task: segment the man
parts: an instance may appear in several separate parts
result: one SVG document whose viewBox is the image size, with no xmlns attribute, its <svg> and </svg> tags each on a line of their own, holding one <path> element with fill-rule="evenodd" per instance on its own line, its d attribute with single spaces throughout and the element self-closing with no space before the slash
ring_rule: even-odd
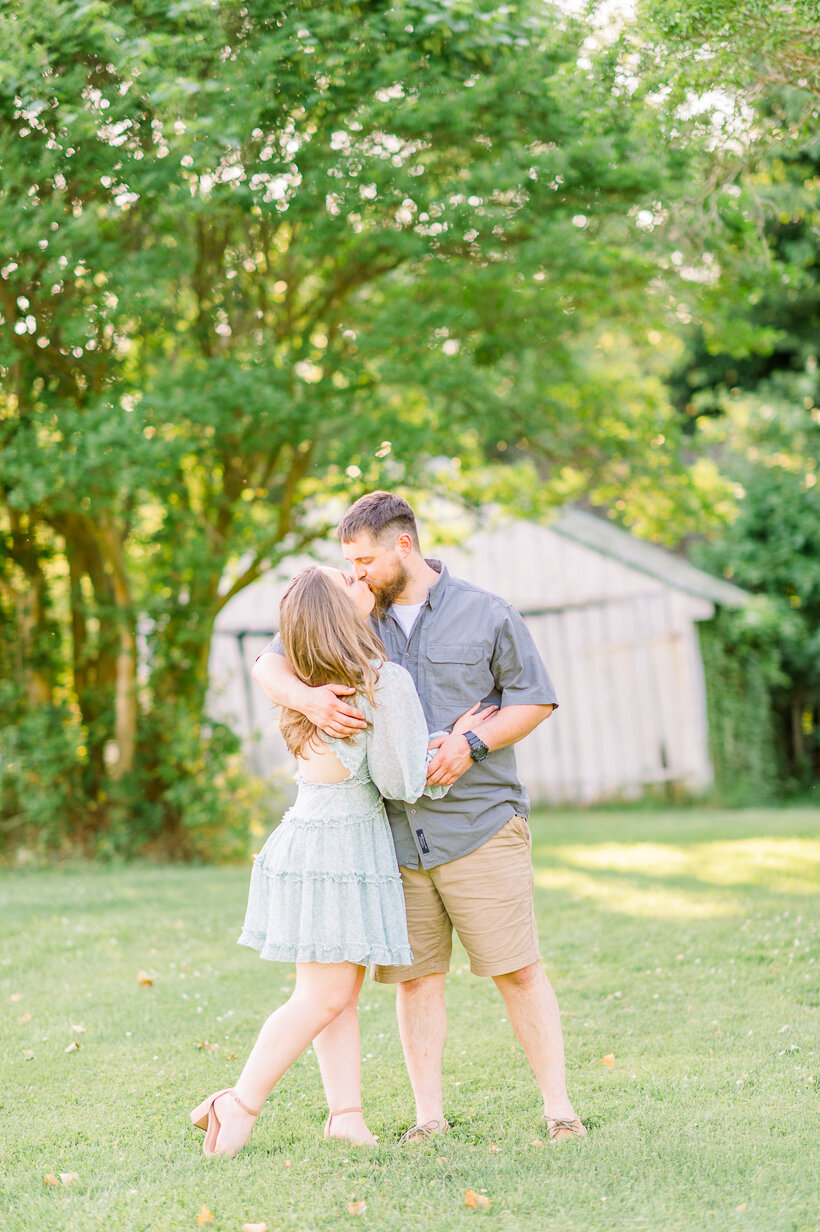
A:
<svg viewBox="0 0 820 1232">
<path fill-rule="evenodd" d="M 431 731 L 448 732 L 457 717 L 475 703 L 499 709 L 467 735 L 437 735 L 430 743 L 438 751 L 428 770 L 429 783 L 454 785 L 444 799 L 386 803 L 403 881 L 413 962 L 409 967 L 374 967 L 375 980 L 396 984 L 399 1031 L 416 1104 L 416 1121 L 401 1142 L 418 1141 L 449 1129 L 443 1110 L 442 1063 L 446 1034 L 445 977 L 449 967 L 453 926 L 467 951 L 473 973 L 492 977 L 502 996 L 511 1022 L 542 1090 L 548 1137 L 554 1142 L 585 1136 L 566 1091 L 563 1041 L 557 1001 L 540 962 L 534 908 L 527 795 L 517 777 L 513 746 L 547 717 L 558 704 L 551 683 L 521 616 L 501 598 L 449 575 L 442 563 L 422 557 L 413 510 L 405 500 L 386 492 L 373 492 L 356 501 L 337 527 L 344 554 L 357 578 L 365 580 L 376 598 L 373 621 L 391 659 L 412 674 Z M 300 711 L 329 735 L 343 737 L 364 726 L 364 716 L 343 699 L 353 691 L 337 685 L 310 688 L 295 676 L 273 642 L 255 664 L 254 678 L 273 702 Z"/>
</svg>

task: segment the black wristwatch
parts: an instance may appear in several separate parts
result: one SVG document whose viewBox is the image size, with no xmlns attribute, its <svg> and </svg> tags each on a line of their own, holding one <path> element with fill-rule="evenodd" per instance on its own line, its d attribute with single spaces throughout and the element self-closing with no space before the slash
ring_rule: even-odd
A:
<svg viewBox="0 0 820 1232">
<path fill-rule="evenodd" d="M 469 731 L 464 733 L 470 747 L 470 757 L 475 762 L 481 761 L 487 756 L 489 751 L 488 746 L 474 733 Z"/>
</svg>

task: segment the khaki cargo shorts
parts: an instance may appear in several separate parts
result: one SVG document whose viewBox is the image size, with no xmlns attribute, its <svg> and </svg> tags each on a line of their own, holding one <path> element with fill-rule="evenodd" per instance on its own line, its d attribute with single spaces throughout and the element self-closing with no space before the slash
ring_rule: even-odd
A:
<svg viewBox="0 0 820 1232">
<path fill-rule="evenodd" d="M 415 960 L 411 966 L 373 966 L 371 975 L 380 983 L 397 983 L 449 970 L 453 927 L 469 955 L 471 972 L 481 976 L 497 976 L 518 970 L 540 960 L 533 896 L 534 878 L 531 857 L 531 836 L 527 820 L 515 815 L 493 837 L 470 854 L 432 869 L 401 867 L 410 943 Z"/>
</svg>

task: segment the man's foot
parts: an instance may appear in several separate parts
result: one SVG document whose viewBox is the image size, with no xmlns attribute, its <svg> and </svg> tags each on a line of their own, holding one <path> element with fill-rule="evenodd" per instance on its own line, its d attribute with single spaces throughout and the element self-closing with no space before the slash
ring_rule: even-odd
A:
<svg viewBox="0 0 820 1232">
<path fill-rule="evenodd" d="M 423 1142 L 434 1136 L 448 1132 L 450 1128 L 448 1121 L 443 1118 L 438 1120 L 433 1120 L 420 1124 L 414 1124 L 403 1134 L 399 1141 L 399 1145 L 405 1145 Z"/>
<path fill-rule="evenodd" d="M 551 1143 L 558 1143 L 571 1140 L 577 1140 L 586 1136 L 587 1132 L 579 1118 L 573 1114 L 566 1117 L 551 1117 L 545 1113 L 544 1120 L 547 1128 L 548 1138 Z"/>
</svg>

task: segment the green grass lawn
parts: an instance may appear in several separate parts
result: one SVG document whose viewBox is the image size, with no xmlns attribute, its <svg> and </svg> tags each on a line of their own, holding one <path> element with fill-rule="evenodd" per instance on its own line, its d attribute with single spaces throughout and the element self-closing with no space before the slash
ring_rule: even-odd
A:
<svg viewBox="0 0 820 1232">
<path fill-rule="evenodd" d="M 447 1110 L 454 1132 L 426 1146 L 399 1150 L 394 1142 L 411 1120 L 412 1102 L 395 1030 L 393 990 L 367 983 L 361 998 L 365 1113 L 381 1144 L 360 1149 L 321 1140 L 325 1108 L 315 1059 L 309 1051 L 275 1090 L 245 1151 L 233 1161 L 204 1159 L 187 1111 L 207 1093 L 233 1081 L 262 1020 L 293 988 L 291 972 L 235 944 L 244 909 L 248 870 L 138 867 L 0 873 L 2 1083 L 0 1087 L 0 1228 L 3 1232 L 194 1231 L 203 1204 L 213 1213 L 213 1230 L 237 1232 L 246 1221 L 294 1232 L 347 1228 L 428 1231 L 484 1225 L 507 1229 L 780 1231 L 818 1228 L 818 965 L 816 959 L 820 810 L 788 810 L 559 813 L 534 819 L 537 906 L 544 961 L 563 1008 L 571 1095 L 590 1132 L 584 1143 L 544 1147 L 539 1096 L 491 982 L 471 977 L 457 948 L 449 983 L 450 1033 L 446 1057 Z M 464 1206 L 468 1187 L 492 1199 L 487 1210 Z M 78 1174 L 70 1184 L 46 1185 L 43 1175 Z M 368 1209 L 351 1216 L 347 1203 L 364 1199 Z M 154 979 L 149 987 L 136 979 L 142 968 Z"/>
</svg>

